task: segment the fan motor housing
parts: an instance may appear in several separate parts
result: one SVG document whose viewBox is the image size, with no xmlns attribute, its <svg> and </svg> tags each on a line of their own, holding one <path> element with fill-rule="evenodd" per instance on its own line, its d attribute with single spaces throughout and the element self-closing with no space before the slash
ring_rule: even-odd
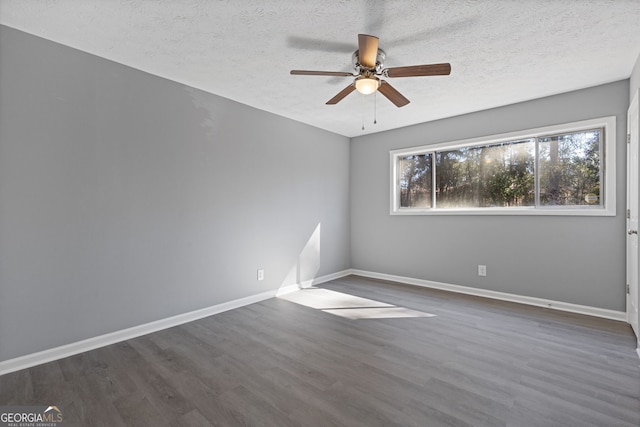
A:
<svg viewBox="0 0 640 427">
<path fill-rule="evenodd" d="M 378 49 L 376 59 L 376 64 L 373 70 L 362 66 L 358 61 L 359 55 L 359 50 L 356 50 L 352 55 L 352 61 L 354 68 L 359 75 L 366 71 L 373 71 L 377 74 L 380 74 L 386 57 L 386 53 L 382 49 Z"/>
</svg>

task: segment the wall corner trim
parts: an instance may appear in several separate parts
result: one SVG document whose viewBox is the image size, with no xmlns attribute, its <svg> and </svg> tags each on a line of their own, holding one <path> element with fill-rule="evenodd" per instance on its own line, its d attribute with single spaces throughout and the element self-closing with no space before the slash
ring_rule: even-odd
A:
<svg viewBox="0 0 640 427">
<path fill-rule="evenodd" d="M 354 269 L 350 271 L 354 275 L 383 280 L 391 281 L 411 285 L 436 289 L 494 299 L 547 308 L 562 311 L 626 322 L 627 317 L 625 312 L 575 304 L 564 302 L 501 292 L 432 281 L 388 274 Z"/>
<path fill-rule="evenodd" d="M 301 283 L 284 286 L 276 289 L 226 302 L 159 320 L 117 331 L 71 343 L 57 347 L 3 361 L 0 361 L 0 376 L 13 372 L 99 348 L 173 327 L 272 298 L 277 296 L 286 294 L 307 287 L 337 279 L 351 274 L 351 270 L 342 271 L 314 278 Z"/>
</svg>

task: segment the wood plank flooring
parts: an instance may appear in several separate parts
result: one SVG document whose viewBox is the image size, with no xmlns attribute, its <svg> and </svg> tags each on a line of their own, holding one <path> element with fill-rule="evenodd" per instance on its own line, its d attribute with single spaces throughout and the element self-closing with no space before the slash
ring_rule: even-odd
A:
<svg viewBox="0 0 640 427">
<path fill-rule="evenodd" d="M 63 408 L 66 426 L 510 426 L 640 426 L 640 360 L 635 352 L 635 338 L 628 324 L 532 307 L 351 276 L 320 285 L 324 288 L 432 314 L 437 317 L 352 320 L 284 300 L 275 298 L 149 335 L 0 377 L 0 405 L 56 405 Z"/>
</svg>

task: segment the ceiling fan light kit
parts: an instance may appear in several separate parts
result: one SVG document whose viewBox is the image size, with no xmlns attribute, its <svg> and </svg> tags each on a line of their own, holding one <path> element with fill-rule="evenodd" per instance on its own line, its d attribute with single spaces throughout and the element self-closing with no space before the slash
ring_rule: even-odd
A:
<svg viewBox="0 0 640 427">
<path fill-rule="evenodd" d="M 327 102 L 328 105 L 335 105 L 355 90 L 365 95 L 371 94 L 378 91 L 396 106 L 401 107 L 407 105 L 410 101 L 389 84 L 386 80 L 382 80 L 377 76 L 382 76 L 387 78 L 429 76 L 450 75 L 451 67 L 450 63 L 430 64 L 387 68 L 383 68 L 386 55 L 384 51 L 378 48 L 379 37 L 363 34 L 358 34 L 358 49 L 352 54 L 352 61 L 356 73 L 325 71 L 291 70 L 291 75 L 313 75 L 322 76 L 355 77 L 354 82 L 341 91 Z"/>
<path fill-rule="evenodd" d="M 362 76 L 356 78 L 355 82 L 355 86 L 357 91 L 364 95 L 372 94 L 379 88 L 380 84 L 380 80 L 376 77 L 368 77 Z"/>
</svg>

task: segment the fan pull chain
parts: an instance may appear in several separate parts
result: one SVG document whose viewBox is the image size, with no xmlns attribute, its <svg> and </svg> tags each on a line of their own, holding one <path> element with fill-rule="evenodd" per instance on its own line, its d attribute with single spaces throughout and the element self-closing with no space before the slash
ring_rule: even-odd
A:
<svg viewBox="0 0 640 427">
<path fill-rule="evenodd" d="M 374 125 L 377 124 L 377 89 L 375 93 L 374 91 L 374 122 L 373 120 Z"/>
<path fill-rule="evenodd" d="M 365 130 L 364 122 L 365 122 L 365 102 L 365 96 L 363 95 L 361 95 L 361 100 L 362 100 L 361 104 L 362 116 L 362 130 Z"/>
</svg>

